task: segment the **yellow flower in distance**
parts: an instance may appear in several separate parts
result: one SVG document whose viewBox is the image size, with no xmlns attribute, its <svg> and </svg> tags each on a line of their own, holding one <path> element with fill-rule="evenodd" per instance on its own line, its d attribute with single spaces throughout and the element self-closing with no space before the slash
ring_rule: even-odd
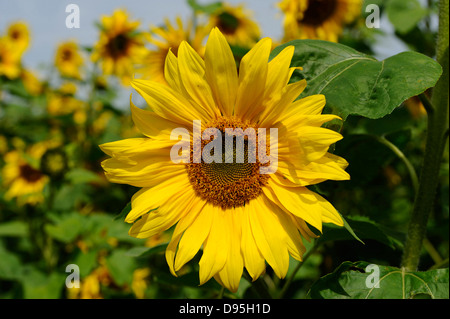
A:
<svg viewBox="0 0 450 319">
<path fill-rule="evenodd" d="M 198 53 L 202 56 L 204 51 L 203 40 L 207 35 L 205 27 L 197 26 L 194 31 L 191 21 L 184 25 L 180 17 L 176 17 L 176 25 L 174 25 L 166 17 L 164 26 L 156 27 L 151 28 L 151 33 L 149 36 L 149 42 L 157 48 L 148 51 L 143 61 L 142 67 L 137 70 L 140 78 L 166 83 L 164 75 L 165 60 L 169 50 L 176 56 L 180 45 L 183 41 L 187 41 L 194 49 Z"/>
<path fill-rule="evenodd" d="M 111 157 L 101 163 L 110 182 L 129 184 L 141 188 L 131 199 L 132 208 L 125 221 L 132 224 L 129 235 L 140 238 L 147 238 L 158 234 L 174 226 L 171 240 L 166 250 L 166 259 L 173 276 L 204 247 L 199 264 L 200 285 L 213 278 L 234 293 L 238 288 L 244 266 L 255 281 L 264 271 L 266 260 L 279 278 L 285 277 L 289 264 L 289 255 L 300 261 L 305 250 L 301 238 L 308 240 L 315 236 L 308 225 L 321 231 L 323 222 L 344 225 L 340 215 L 329 202 L 306 187 L 327 180 L 347 180 L 350 176 L 343 169 L 348 165 L 345 160 L 328 152 L 329 146 L 342 138 L 340 134 L 320 126 L 338 116 L 321 114 L 325 101 L 324 95 L 314 95 L 295 101 L 306 85 L 305 81 L 287 84 L 294 69 L 289 67 L 295 47 L 287 47 L 269 62 L 272 41 L 268 38 L 261 39 L 241 60 L 238 74 L 231 49 L 222 33 L 215 27 L 209 35 L 203 60 L 186 41 L 180 45 L 177 58 L 169 51 L 166 61 L 165 76 L 169 86 L 153 81 L 135 80 L 131 84 L 146 101 L 152 111 L 143 110 L 131 104 L 132 115 L 135 125 L 146 137 L 121 140 L 101 145 L 101 149 Z M 191 148 L 186 161 L 174 162 L 170 154 L 179 137 L 173 140 L 173 129 L 184 128 L 187 136 L 195 136 L 194 132 L 211 128 L 223 133 L 228 129 L 258 129 L 258 141 L 264 134 L 263 128 L 278 129 L 278 140 L 271 137 L 266 147 L 278 144 L 277 170 L 269 174 L 261 173 L 261 167 L 271 167 L 273 163 L 264 162 L 261 154 L 254 162 L 234 148 L 232 162 L 204 161 L 205 151 L 212 145 L 206 140 L 201 142 L 203 160 L 194 161 L 195 147 L 191 137 Z M 244 153 L 248 153 L 251 145 L 247 139 L 243 144 Z"/>
<path fill-rule="evenodd" d="M 224 34 L 229 44 L 245 47 L 251 46 L 257 42 L 262 34 L 257 23 L 252 20 L 250 13 L 246 11 L 243 5 L 234 6 L 225 3 L 216 11 L 210 15 L 209 28 L 216 27 Z"/>
<path fill-rule="evenodd" d="M 30 35 L 28 27 L 24 22 L 17 22 L 12 24 L 8 27 L 7 34 L 8 39 L 10 40 L 13 45 L 15 50 L 21 55 L 23 54 L 23 53 L 28 47 L 30 43 Z"/>
<path fill-rule="evenodd" d="M 299 39 L 319 39 L 333 42 L 337 42 L 339 36 L 342 32 L 343 26 L 352 22 L 361 14 L 361 0 L 282 0 L 278 5 L 285 15 L 284 20 L 284 41 Z"/>
<path fill-rule="evenodd" d="M 14 46 L 10 39 L 6 37 L 0 37 L 0 76 L 4 75 L 5 76 L 10 79 L 14 79 L 20 76 L 21 68 L 20 64 L 21 56 L 19 52 L 15 50 Z"/>
<path fill-rule="evenodd" d="M 57 49 L 54 62 L 56 67 L 63 77 L 73 78 L 76 79 L 81 79 L 80 70 L 83 65 L 83 59 L 79 51 L 79 48 L 76 42 L 72 41 L 68 41 L 60 44 Z"/>
<path fill-rule="evenodd" d="M 37 143 L 28 149 L 26 153 L 17 150 L 13 150 L 4 155 L 5 164 L 2 170 L 3 185 L 7 187 L 7 191 L 4 196 L 6 200 L 10 200 L 16 197 L 18 205 L 28 204 L 33 205 L 40 203 L 44 200 L 43 193 L 44 188 L 49 180 L 48 176 L 42 173 L 39 168 L 39 160 L 48 147 L 45 143 Z"/>
<path fill-rule="evenodd" d="M 115 10 L 112 16 L 104 16 L 101 20 L 101 31 L 99 40 L 94 47 L 93 53 L 91 57 L 94 62 L 100 62 L 102 70 L 105 75 L 114 75 L 121 79 L 123 85 L 128 85 L 134 72 L 135 65 L 142 63 L 142 59 L 147 51 L 144 45 L 144 34 L 137 31 L 140 22 L 136 21 L 132 22 L 128 20 L 128 14 L 122 10 Z"/>
</svg>

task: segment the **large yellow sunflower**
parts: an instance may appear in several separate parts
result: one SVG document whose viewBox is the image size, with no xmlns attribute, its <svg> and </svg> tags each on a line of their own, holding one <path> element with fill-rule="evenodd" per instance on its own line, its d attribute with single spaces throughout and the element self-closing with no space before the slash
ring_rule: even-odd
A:
<svg viewBox="0 0 450 319">
<path fill-rule="evenodd" d="M 80 69 L 83 64 L 83 59 L 79 51 L 79 48 L 76 42 L 72 41 L 66 41 L 68 42 L 61 43 L 58 47 L 55 56 L 55 65 L 63 77 L 75 78 L 76 79 L 81 79 Z"/>
<path fill-rule="evenodd" d="M 210 30 L 213 27 L 218 27 L 220 31 L 224 34 L 229 44 L 245 47 L 251 46 L 259 40 L 261 33 L 259 26 L 251 17 L 250 13 L 246 11 L 243 5 L 232 6 L 223 2 L 223 5 L 216 11 L 210 15 L 209 23 L 208 26 Z"/>
<path fill-rule="evenodd" d="M 352 22 L 361 14 L 361 0 L 283 0 L 278 4 L 285 15 L 284 20 L 284 41 L 296 39 L 318 39 L 337 42 L 339 36 L 342 32 L 343 26 Z"/>
<path fill-rule="evenodd" d="M 120 78 L 123 85 L 128 85 L 133 75 L 134 71 L 135 65 L 142 63 L 142 59 L 147 51 L 144 45 L 144 34 L 138 31 L 139 21 L 129 21 L 127 12 L 120 10 L 115 10 L 112 16 L 104 16 L 101 20 L 101 31 L 99 40 L 94 47 L 93 53 L 91 57 L 94 62 L 100 61 L 103 73 L 107 75 L 114 75 Z"/>
<path fill-rule="evenodd" d="M 223 34 L 215 27 L 210 33 L 203 60 L 186 41 L 179 46 L 177 58 L 169 51 L 166 60 L 165 76 L 169 86 L 153 81 L 135 80 L 131 84 L 147 102 L 152 111 L 143 110 L 131 104 L 132 117 L 137 127 L 146 137 L 121 140 L 101 145 L 101 149 L 112 157 L 101 163 L 110 182 L 129 184 L 141 188 L 131 199 L 132 208 L 125 221 L 132 224 L 129 235 L 140 238 L 151 237 L 174 226 L 171 240 L 166 251 L 166 259 L 173 275 L 203 247 L 203 253 L 199 263 L 200 285 L 213 277 L 231 291 L 237 291 L 244 266 L 255 281 L 265 270 L 265 260 L 271 267 L 281 279 L 288 273 L 289 255 L 300 261 L 305 250 L 301 240 L 315 236 L 309 226 L 321 231 L 323 223 L 343 224 L 340 215 L 328 201 L 305 187 L 326 180 L 345 180 L 350 178 L 344 170 L 347 165 L 345 160 L 328 152 L 329 146 L 342 138 L 340 134 L 320 126 L 338 116 L 320 114 L 325 104 L 324 95 L 315 95 L 294 101 L 306 86 L 306 81 L 287 84 L 294 69 L 289 67 L 295 47 L 288 47 L 269 62 L 272 41 L 268 38 L 261 39 L 241 60 L 238 74 L 232 52 Z M 227 129 L 258 131 L 258 158 L 252 161 L 249 155 L 254 148 L 249 136 L 243 140 L 243 146 L 238 150 L 238 142 L 230 148 L 225 140 L 225 164 L 219 147 L 210 147 L 224 141 L 219 133 L 227 139 Z M 199 132 L 205 134 L 216 128 L 214 141 L 204 139 L 200 144 L 193 141 Z M 174 155 L 182 157 L 185 161 L 174 161 Z M 200 150 L 203 155 L 201 160 L 194 155 Z M 208 158 L 216 155 L 220 158 L 210 162 Z M 180 145 L 191 146 L 187 153 Z M 231 163 L 226 159 L 232 154 Z"/>
<path fill-rule="evenodd" d="M 142 78 L 166 83 L 164 75 L 165 60 L 169 50 L 176 56 L 181 42 L 186 41 L 194 48 L 194 50 L 202 56 L 204 51 L 203 41 L 207 34 L 205 27 L 197 26 L 194 31 L 191 21 L 184 25 L 180 17 L 176 17 L 176 25 L 172 24 L 169 19 L 165 19 L 165 26 L 155 27 L 151 28 L 151 33 L 149 37 L 149 42 L 157 48 L 148 51 L 143 61 L 142 67 L 138 70 Z"/>
</svg>

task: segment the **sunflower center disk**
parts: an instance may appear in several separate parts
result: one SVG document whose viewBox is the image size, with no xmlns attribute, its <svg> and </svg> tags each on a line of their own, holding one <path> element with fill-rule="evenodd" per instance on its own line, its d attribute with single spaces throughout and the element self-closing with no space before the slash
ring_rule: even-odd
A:
<svg viewBox="0 0 450 319">
<path fill-rule="evenodd" d="M 317 0 L 313 1 L 308 1 L 308 9 L 304 12 L 304 16 L 300 23 L 316 26 L 320 25 L 331 17 L 336 11 L 337 4 L 337 0 Z"/>
<path fill-rule="evenodd" d="M 203 199 L 214 205 L 219 206 L 225 209 L 234 207 L 243 206 L 248 202 L 261 194 L 262 188 L 266 183 L 268 178 L 268 174 L 260 174 L 260 167 L 264 165 L 258 161 L 258 154 L 255 143 L 250 142 L 248 136 L 244 136 L 244 140 L 243 147 L 237 143 L 237 138 L 233 138 L 232 146 L 226 132 L 225 128 L 235 129 L 240 128 L 244 131 L 251 126 L 236 120 L 220 119 L 211 124 L 206 128 L 215 128 L 221 132 L 221 140 L 222 154 L 220 162 L 216 162 L 206 163 L 202 157 L 201 163 L 193 163 L 187 164 L 187 168 L 189 179 L 197 195 Z M 205 146 L 212 142 L 212 137 L 211 140 L 202 140 L 202 154 Z M 227 153 L 229 158 L 232 153 L 232 162 L 226 160 Z M 215 149 L 213 147 L 209 155 L 214 156 Z M 257 154 L 253 160 L 249 153 Z"/>
</svg>

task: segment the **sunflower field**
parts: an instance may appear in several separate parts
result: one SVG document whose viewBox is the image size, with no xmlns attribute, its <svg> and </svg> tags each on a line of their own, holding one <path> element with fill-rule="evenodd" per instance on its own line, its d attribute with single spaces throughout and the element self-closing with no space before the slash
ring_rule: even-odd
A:
<svg viewBox="0 0 450 319">
<path fill-rule="evenodd" d="M 27 21 L 3 14 L 7 2 L 0 3 L 0 299 L 221 299 L 226 301 L 247 299 L 289 299 L 449 299 L 449 113 L 449 0 L 259 0 L 278 20 L 281 36 L 268 38 L 247 2 L 186 0 L 189 17 L 173 13 L 148 26 L 127 9 L 127 1 L 95 18 L 95 42 L 81 43 L 76 37 L 60 41 L 36 69 L 26 62 L 36 34 Z M 87 12 L 81 5 L 64 3 L 65 13 L 60 28 L 85 28 Z M 203 311 L 179 306 L 170 309 L 176 314 Z M 142 6 L 142 14 L 168 4 Z M 244 308 L 230 307 L 227 313 L 246 312 Z M 390 48 L 388 40 L 404 49 Z"/>
</svg>

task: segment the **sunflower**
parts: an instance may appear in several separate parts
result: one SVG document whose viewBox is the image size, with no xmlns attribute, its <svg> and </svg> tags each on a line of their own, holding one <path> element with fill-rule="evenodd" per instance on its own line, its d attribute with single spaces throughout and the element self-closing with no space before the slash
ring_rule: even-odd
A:
<svg viewBox="0 0 450 319">
<path fill-rule="evenodd" d="M 15 50 L 13 44 L 9 38 L 5 37 L 0 37 L 0 76 L 5 76 L 10 79 L 14 79 L 20 76 L 21 70 L 20 61 L 21 63 L 21 56 L 18 51 Z"/>
<path fill-rule="evenodd" d="M 203 55 L 204 49 L 203 41 L 207 34 L 204 27 L 198 26 L 193 30 L 193 24 L 189 21 L 185 26 L 180 17 L 176 17 L 176 25 L 172 24 L 169 19 L 165 19 L 164 26 L 154 27 L 151 29 L 151 33 L 149 37 L 149 42 L 157 48 L 149 51 L 144 59 L 142 67 L 138 71 L 143 79 L 149 79 L 154 81 L 158 81 L 162 83 L 166 83 L 164 75 L 165 60 L 169 50 L 176 56 L 181 42 L 186 41 L 193 47 L 195 51 L 201 55 Z"/>
<path fill-rule="evenodd" d="M 23 69 L 20 76 L 24 86 L 27 91 L 30 95 L 36 96 L 40 95 L 43 91 L 44 86 L 33 71 Z"/>
<path fill-rule="evenodd" d="M 261 32 L 257 23 L 252 20 L 250 13 L 246 11 L 243 5 L 233 6 L 225 3 L 210 16 L 209 23 L 209 30 L 213 27 L 218 27 L 220 31 L 224 34 L 229 44 L 238 46 L 247 47 L 253 45 L 260 38 Z"/>
<path fill-rule="evenodd" d="M 352 22 L 360 15 L 361 9 L 361 0 L 282 0 L 278 5 L 285 15 L 284 22 L 284 41 L 296 39 L 318 39 L 337 42 L 339 36 L 342 32 L 343 26 Z"/>
<path fill-rule="evenodd" d="M 95 62 L 100 62 L 104 74 L 109 75 L 114 75 L 120 78 L 123 85 L 128 85 L 133 75 L 135 65 L 141 63 L 144 56 L 147 50 L 144 45 L 144 34 L 138 31 L 139 21 L 129 21 L 127 12 L 120 10 L 115 10 L 112 16 L 106 16 L 102 17 L 100 25 L 101 31 L 99 40 L 94 47 L 91 59 Z"/>
<path fill-rule="evenodd" d="M 60 44 L 57 49 L 54 62 L 56 67 L 63 77 L 65 77 L 77 79 L 81 79 L 80 70 L 83 64 L 83 59 L 79 51 L 79 48 L 76 42 L 72 41 L 68 41 Z"/>
<path fill-rule="evenodd" d="M 17 22 L 12 24 L 8 27 L 7 34 L 8 39 L 10 40 L 13 45 L 15 49 L 19 54 L 23 54 L 24 51 L 28 48 L 30 41 L 30 37 L 29 30 L 27 24 L 26 24 L 22 22 Z"/>
<path fill-rule="evenodd" d="M 67 82 L 62 84 L 60 88 L 48 93 L 47 112 L 51 115 L 56 116 L 67 115 L 65 114 L 75 113 L 84 109 L 84 102 L 75 98 L 75 94 L 78 88 L 72 82 Z"/>
<path fill-rule="evenodd" d="M 166 79 L 169 87 L 154 81 L 134 80 L 131 84 L 149 105 L 152 111 L 143 110 L 131 104 L 132 117 L 137 127 L 145 136 L 103 144 L 100 148 L 111 157 L 101 163 L 110 182 L 129 184 L 141 188 L 131 199 L 132 208 L 125 221 L 132 224 L 129 235 L 140 238 L 148 238 L 175 226 L 166 253 L 166 259 L 173 276 L 204 247 L 199 264 L 200 285 L 214 277 L 219 283 L 233 292 L 237 290 L 244 267 L 255 281 L 265 270 L 266 260 L 278 277 L 283 278 L 288 273 L 289 255 L 300 261 L 305 250 L 302 240 L 317 236 L 309 226 L 321 231 L 323 222 L 343 225 L 342 217 L 325 198 L 309 190 L 307 186 L 326 180 L 347 180 L 350 176 L 343 169 L 348 165 L 345 160 L 328 152 L 329 146 L 342 138 L 340 134 L 320 126 L 338 117 L 334 115 L 320 115 L 325 103 L 324 95 L 315 95 L 294 101 L 306 86 L 305 81 L 287 84 L 294 69 L 289 67 L 295 47 L 287 47 L 268 63 L 272 43 L 268 37 L 260 40 L 241 60 L 238 74 L 231 49 L 222 33 L 215 27 L 210 33 L 203 60 L 187 42 L 181 42 L 177 57 L 169 51 L 166 61 Z M 223 141 L 217 133 L 239 128 L 258 131 L 258 158 L 252 161 L 248 155 L 254 148 L 248 138 L 243 140 L 243 148 L 225 146 L 225 153 L 232 156 L 231 162 L 221 162 L 219 149 L 210 145 Z M 197 132 L 215 128 L 217 136 L 211 141 L 206 139 L 197 144 L 192 141 Z M 216 155 L 220 158 L 213 161 L 205 160 L 205 154 Z M 200 148 L 203 155 L 202 160 L 196 159 L 195 151 Z M 185 161 L 172 161 L 174 154 L 181 155 Z M 179 143 L 190 146 L 189 150 L 178 149 Z M 272 147 L 277 145 L 277 157 L 272 156 Z M 179 132 L 184 139 L 191 137 L 190 143 L 179 139 Z M 264 153 L 264 137 L 269 139 Z"/>
<path fill-rule="evenodd" d="M 16 198 L 19 205 L 27 204 L 34 205 L 44 201 L 43 192 L 44 188 L 49 180 L 48 176 L 42 173 L 39 168 L 39 160 L 48 147 L 45 143 L 39 143 L 32 146 L 25 152 L 18 150 L 13 150 L 4 155 L 5 164 L 2 170 L 3 184 L 8 189 L 4 197 L 7 201 Z"/>
</svg>

